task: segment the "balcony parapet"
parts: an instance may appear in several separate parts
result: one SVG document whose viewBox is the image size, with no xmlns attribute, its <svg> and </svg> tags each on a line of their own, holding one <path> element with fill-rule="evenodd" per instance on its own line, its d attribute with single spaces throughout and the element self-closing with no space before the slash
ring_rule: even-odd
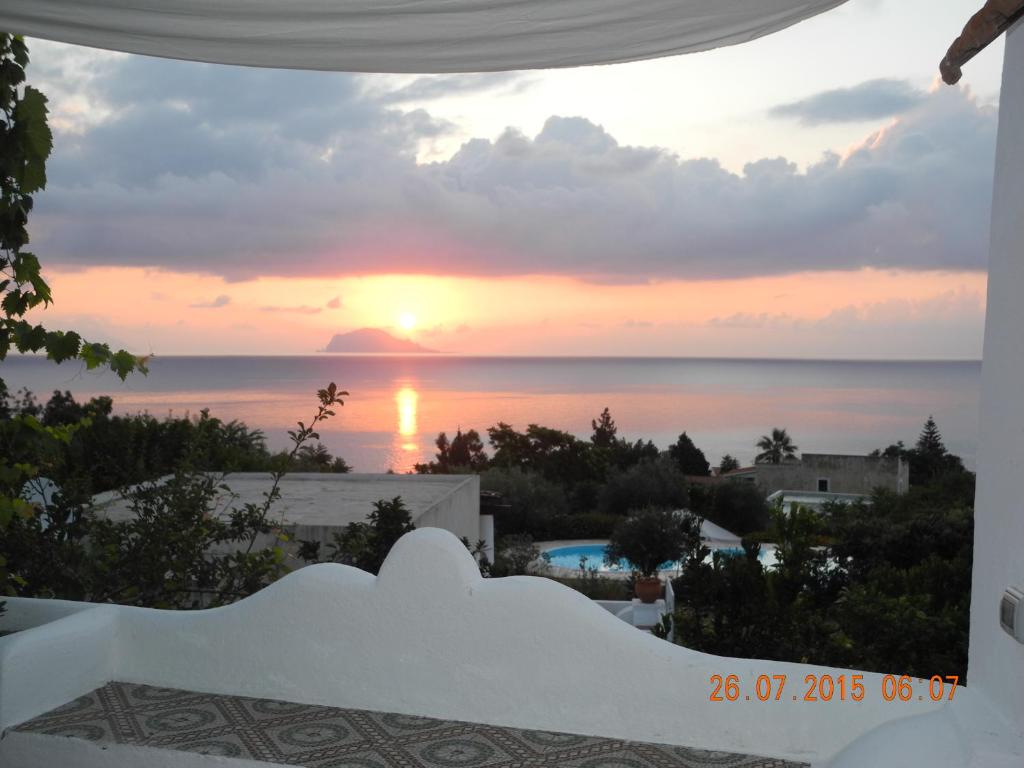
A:
<svg viewBox="0 0 1024 768">
<path fill-rule="evenodd" d="M 863 672 L 864 700 L 803 701 L 806 675 L 851 676 L 851 671 L 808 665 L 717 657 L 677 646 L 636 630 L 580 594 L 554 581 L 537 577 L 482 578 L 471 555 L 456 537 L 441 529 L 421 528 L 399 540 L 377 576 L 343 565 L 321 564 L 299 570 L 243 601 L 222 608 L 185 611 L 12 599 L 10 616 L 44 615 L 43 603 L 65 615 L 0 639 L 0 728 L 11 727 L 113 680 L 200 691 L 423 716 L 763 755 L 823 764 L 855 739 L 899 718 L 941 710 L 944 705 L 929 701 L 884 701 L 881 675 Z M 712 675 L 736 675 L 744 695 L 735 701 L 710 702 Z M 785 675 L 786 687 L 780 700 L 759 701 L 753 693 L 760 675 Z"/>
</svg>

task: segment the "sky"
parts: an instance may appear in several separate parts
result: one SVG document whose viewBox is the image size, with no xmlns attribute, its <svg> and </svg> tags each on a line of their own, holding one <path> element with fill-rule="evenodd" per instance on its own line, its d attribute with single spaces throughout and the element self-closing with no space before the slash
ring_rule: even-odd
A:
<svg viewBox="0 0 1024 768">
<path fill-rule="evenodd" d="M 979 4 L 977 0 L 853 0 L 833 11 L 750 44 L 655 61 L 554 71 L 415 76 L 280 71 L 177 62 L 31 40 L 29 80 L 49 96 L 55 140 L 47 190 L 38 196 L 29 231 L 56 297 L 44 320 L 143 354 L 307 354 L 324 346 L 335 333 L 377 326 L 440 351 L 462 354 L 723 356 L 898 359 L 980 358 L 985 302 L 988 231 L 1002 48 L 998 41 L 968 65 L 960 87 L 937 82 L 937 62 Z"/>
</svg>

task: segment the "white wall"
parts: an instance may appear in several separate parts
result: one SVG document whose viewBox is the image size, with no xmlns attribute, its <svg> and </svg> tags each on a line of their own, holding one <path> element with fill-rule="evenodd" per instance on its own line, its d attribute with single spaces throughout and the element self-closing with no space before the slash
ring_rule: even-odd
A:
<svg viewBox="0 0 1024 768">
<path fill-rule="evenodd" d="M 676 744 L 810 760 L 824 759 L 880 723 L 936 707 L 929 702 L 883 702 L 880 675 L 864 674 L 865 701 L 803 702 L 804 675 L 827 673 L 838 676 L 850 671 L 774 662 L 721 658 L 675 646 L 632 628 L 577 592 L 552 581 L 531 576 L 483 580 L 469 552 L 450 532 L 424 527 L 400 539 L 377 577 L 340 564 L 321 564 L 297 571 L 248 599 L 224 608 L 193 612 L 103 606 L 0 640 L 0 728 L 37 714 L 42 701 L 52 706 L 88 691 L 106 679 L 506 725 Z M 65 667 L 45 673 L 54 653 L 52 630 L 62 623 L 89 616 L 104 618 L 110 633 L 89 679 L 65 678 Z M 738 674 L 749 692 L 759 674 L 787 674 L 788 681 L 782 701 L 709 702 L 710 675 Z M 11 641 L 19 647 L 16 656 L 4 651 Z M 85 669 L 95 662 L 86 656 L 80 662 Z"/>
<path fill-rule="evenodd" d="M 1003 591 L 1008 584 L 1024 585 L 1024 447 L 1024 295 L 1024 28 L 1020 23 L 1007 35 L 1001 98 L 992 223 L 986 331 L 982 380 L 981 437 L 978 455 L 978 486 L 975 508 L 975 531 L 969 659 L 969 687 L 976 687 L 991 699 L 997 710 L 1007 715 L 1018 729 L 1024 730 L 1024 647 L 1000 629 L 997 608 Z M 975 158 L 976 163 L 988 162 L 988 158 Z"/>
<path fill-rule="evenodd" d="M 121 610 L 116 606 L 9 598 L 6 603 L 9 613 L 4 615 L 0 629 L 23 629 L 0 639 L 0 731 L 11 724 L 24 721 L 67 702 L 116 678 L 114 653 L 118 620 Z M 69 611 L 67 607 L 75 605 L 82 610 Z M 48 623 L 39 624 L 36 620 L 41 618 Z M 0 758 L 4 754 L 0 740 Z M 25 622 L 26 617 L 33 617 L 33 621 Z"/>
<path fill-rule="evenodd" d="M 450 531 L 457 536 L 469 539 L 470 543 L 475 545 L 480 536 L 480 481 L 478 475 L 467 476 L 465 481 L 441 499 L 414 521 L 415 527 L 437 527 Z"/>
</svg>

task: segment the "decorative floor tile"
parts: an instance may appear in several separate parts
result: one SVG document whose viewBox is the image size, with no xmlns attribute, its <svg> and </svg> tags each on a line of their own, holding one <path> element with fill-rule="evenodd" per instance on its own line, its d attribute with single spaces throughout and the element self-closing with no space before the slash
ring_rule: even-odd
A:
<svg viewBox="0 0 1024 768">
<path fill-rule="evenodd" d="M 514 729 L 404 715 L 298 704 L 290 702 L 210 694 L 114 682 L 21 725 L 16 730 L 109 743 L 119 743 L 320 768 L 806 768 L 805 764 L 753 756 L 540 731 Z"/>
</svg>

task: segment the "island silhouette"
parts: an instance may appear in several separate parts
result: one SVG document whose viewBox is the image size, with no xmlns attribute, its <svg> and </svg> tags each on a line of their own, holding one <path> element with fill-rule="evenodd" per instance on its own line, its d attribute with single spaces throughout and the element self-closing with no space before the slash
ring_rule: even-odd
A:
<svg viewBox="0 0 1024 768">
<path fill-rule="evenodd" d="M 416 342 L 396 337 L 384 330 L 377 328 L 362 328 L 350 332 L 335 334 L 325 348 L 319 351 L 326 353 L 437 353 L 437 350 L 427 348 Z"/>
</svg>

